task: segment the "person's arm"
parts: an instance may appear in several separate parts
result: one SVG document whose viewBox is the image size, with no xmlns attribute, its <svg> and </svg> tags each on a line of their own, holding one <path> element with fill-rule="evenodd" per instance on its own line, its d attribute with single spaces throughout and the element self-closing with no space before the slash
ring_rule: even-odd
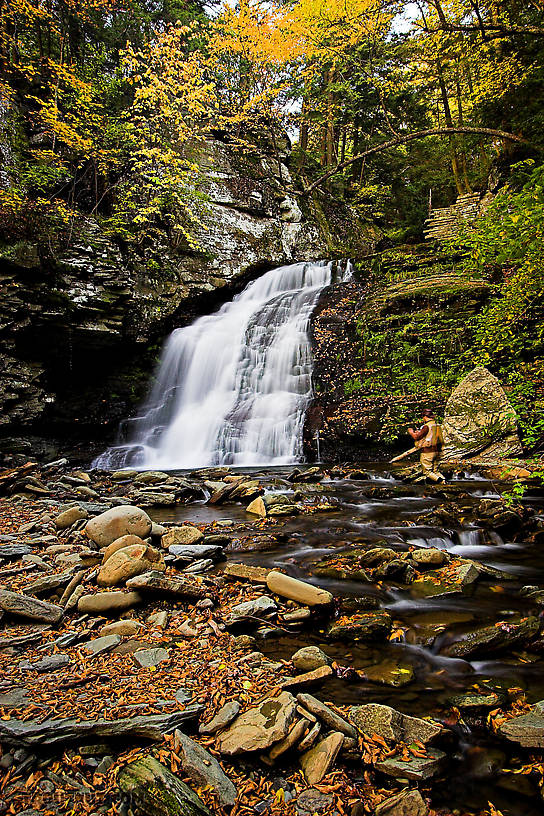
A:
<svg viewBox="0 0 544 816">
<path fill-rule="evenodd" d="M 408 428 L 408 432 L 414 441 L 419 441 L 423 439 L 427 436 L 428 432 L 428 426 L 424 425 L 420 430 L 416 431 L 412 428 Z"/>
</svg>

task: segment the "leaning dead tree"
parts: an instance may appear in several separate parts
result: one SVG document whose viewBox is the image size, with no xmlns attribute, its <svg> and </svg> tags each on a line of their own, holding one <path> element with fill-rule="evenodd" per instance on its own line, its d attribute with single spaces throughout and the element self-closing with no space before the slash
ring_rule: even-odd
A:
<svg viewBox="0 0 544 816">
<path fill-rule="evenodd" d="M 460 127 L 435 128 L 418 131 L 403 136 L 399 136 L 370 148 L 355 156 L 336 165 L 311 184 L 299 192 L 303 195 L 307 195 L 320 186 L 330 178 L 355 162 L 393 147 L 423 138 L 436 135 L 469 134 L 485 135 L 506 140 L 525 145 L 533 149 L 537 149 L 526 140 L 514 134 L 495 129 L 458 126 Z"/>
</svg>

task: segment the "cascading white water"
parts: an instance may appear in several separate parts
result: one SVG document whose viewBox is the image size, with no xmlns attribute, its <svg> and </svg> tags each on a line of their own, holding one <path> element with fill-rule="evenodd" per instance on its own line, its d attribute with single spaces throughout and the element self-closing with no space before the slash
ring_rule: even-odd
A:
<svg viewBox="0 0 544 816">
<path fill-rule="evenodd" d="M 305 412 L 312 395 L 312 359 L 308 330 L 311 314 L 324 287 L 331 283 L 333 265 L 329 263 L 299 263 L 273 269 L 247 286 L 243 292 L 213 315 L 202 317 L 190 326 L 175 330 L 166 342 L 153 386 L 140 416 L 127 422 L 127 441 L 106 451 L 92 463 L 99 468 L 139 467 L 169 469 L 198 467 L 222 464 L 247 466 L 294 463 L 302 459 L 302 437 Z"/>
</svg>

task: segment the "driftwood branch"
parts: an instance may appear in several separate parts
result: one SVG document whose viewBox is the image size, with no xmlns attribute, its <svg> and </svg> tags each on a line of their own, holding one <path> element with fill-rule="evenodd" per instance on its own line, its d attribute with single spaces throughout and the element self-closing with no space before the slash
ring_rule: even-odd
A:
<svg viewBox="0 0 544 816">
<path fill-rule="evenodd" d="M 522 144 L 535 148 L 523 138 L 501 130 L 485 128 L 459 126 L 451 128 L 434 128 L 418 131 L 402 136 L 396 137 L 373 147 L 333 167 L 314 182 L 301 191 L 303 195 L 307 195 L 337 173 L 357 161 L 364 158 L 387 149 L 422 138 L 435 135 L 468 134 L 486 135 Z"/>
</svg>

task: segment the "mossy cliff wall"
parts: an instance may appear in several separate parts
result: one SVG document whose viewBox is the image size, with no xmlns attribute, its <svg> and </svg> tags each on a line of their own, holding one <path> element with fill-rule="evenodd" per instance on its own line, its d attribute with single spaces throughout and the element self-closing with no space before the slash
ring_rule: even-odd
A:
<svg viewBox="0 0 544 816">
<path fill-rule="evenodd" d="M 323 294 L 314 319 L 314 379 L 315 401 L 308 414 L 305 432 L 308 452 L 315 453 L 315 430 L 320 429 L 321 457 L 329 461 L 357 459 L 388 449 L 410 447 L 406 426 L 416 423 L 423 407 L 431 407 L 441 414 L 452 389 L 473 366 L 467 352 L 472 342 L 472 320 L 489 298 L 489 283 L 480 276 L 464 272 L 459 257 L 425 244 L 375 255 L 358 264 L 355 276 L 349 283 L 333 286 Z"/>
<path fill-rule="evenodd" d="M 295 261 L 329 257 L 362 256 L 373 250 L 376 231 L 350 208 L 336 201 L 299 198 L 293 191 L 298 186 L 289 169 L 290 146 L 286 138 L 274 151 L 240 149 L 219 138 L 194 143 L 191 158 L 199 167 L 199 200 L 193 204 L 198 225 L 194 230 L 197 248 L 171 238 L 137 247 L 106 237 L 99 221 L 89 217 L 80 220 L 67 250 L 53 251 L 55 235 L 48 246 L 31 241 L 0 245 L 0 368 L 4 371 L 0 383 L 0 446 L 5 452 L 38 453 L 39 439 L 27 440 L 33 434 L 41 440 L 60 439 L 62 451 L 86 439 L 100 448 L 113 440 L 119 420 L 132 414 L 144 394 L 164 337 L 173 329 L 214 308 L 268 268 Z M 54 447 L 43 455 L 55 455 Z"/>
</svg>

